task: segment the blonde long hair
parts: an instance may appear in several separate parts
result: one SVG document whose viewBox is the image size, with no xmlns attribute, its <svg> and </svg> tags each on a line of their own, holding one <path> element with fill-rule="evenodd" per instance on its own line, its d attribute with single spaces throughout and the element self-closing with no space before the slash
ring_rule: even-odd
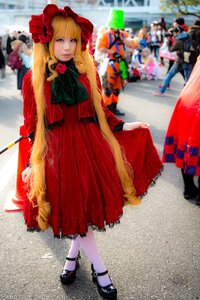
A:
<svg viewBox="0 0 200 300">
<path fill-rule="evenodd" d="M 49 226 L 48 221 L 50 213 L 50 205 L 46 198 L 45 167 L 45 157 L 47 145 L 47 131 L 45 121 L 45 107 L 44 84 L 46 73 L 46 64 L 48 61 L 48 65 L 53 75 L 46 80 L 52 80 L 58 75 L 56 71 L 51 69 L 52 64 L 58 61 L 54 55 L 54 43 L 56 39 L 66 36 L 70 38 L 76 38 L 77 42 L 77 45 L 74 57 L 74 62 L 79 72 L 87 76 L 90 84 L 92 96 L 93 105 L 95 109 L 99 123 L 100 128 L 103 135 L 111 147 L 115 160 L 118 173 L 122 186 L 124 192 L 125 204 L 129 203 L 137 205 L 141 202 L 136 196 L 136 192 L 132 182 L 133 176 L 132 172 L 122 152 L 119 144 L 113 134 L 107 122 L 105 114 L 101 104 L 101 95 L 97 85 L 96 72 L 92 58 L 86 48 L 85 52 L 81 50 L 81 30 L 71 17 L 64 17 L 59 15 L 54 17 L 52 24 L 54 31 L 54 35 L 48 47 L 46 45 L 38 43 L 34 44 L 33 51 L 33 57 L 32 80 L 37 111 L 37 122 L 35 138 L 31 154 L 32 177 L 29 196 L 29 200 L 37 199 L 38 213 L 37 219 L 39 227 L 44 230 Z"/>
</svg>

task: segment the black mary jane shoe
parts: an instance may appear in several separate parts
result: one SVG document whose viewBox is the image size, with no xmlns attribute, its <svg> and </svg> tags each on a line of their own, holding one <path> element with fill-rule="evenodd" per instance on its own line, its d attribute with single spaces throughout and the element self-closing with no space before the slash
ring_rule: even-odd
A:
<svg viewBox="0 0 200 300">
<path fill-rule="evenodd" d="M 92 273 L 92 279 L 94 283 L 97 287 L 97 289 L 100 295 L 106 299 L 116 299 L 117 295 L 117 290 L 112 283 L 104 287 L 100 286 L 100 284 L 98 282 L 98 278 L 99 276 L 103 276 L 109 273 L 108 272 L 106 269 L 106 271 L 101 273 L 97 273 L 94 269 L 93 264 L 91 265 Z"/>
<path fill-rule="evenodd" d="M 71 284 L 75 281 L 76 277 L 76 272 L 79 267 L 79 261 L 77 261 L 81 258 L 80 253 L 79 253 L 77 257 L 73 258 L 66 257 L 66 260 L 72 261 L 76 261 L 75 268 L 73 271 L 71 271 L 63 269 L 62 273 L 60 275 L 60 280 L 63 285 L 67 285 Z"/>
</svg>

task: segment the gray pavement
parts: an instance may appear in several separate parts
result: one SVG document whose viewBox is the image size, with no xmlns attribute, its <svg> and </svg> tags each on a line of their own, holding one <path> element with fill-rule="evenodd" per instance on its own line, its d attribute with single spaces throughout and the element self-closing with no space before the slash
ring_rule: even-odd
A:
<svg viewBox="0 0 200 300">
<path fill-rule="evenodd" d="M 155 185 L 144 198 L 141 205 L 135 208 L 125 207 L 121 223 L 105 233 L 95 233 L 100 251 L 114 283 L 118 290 L 118 300 L 195 300 L 200 299 L 200 209 L 194 202 L 185 200 L 182 195 L 183 185 L 180 172 L 173 164 L 165 165 L 164 172 Z M 27 233 L 24 225 L 22 213 L 4 213 L 4 203 L 10 192 L 15 190 L 15 174 L 17 145 L 0 156 L 0 300 L 58 300 L 94 300 L 101 299 L 91 279 L 90 264 L 83 252 L 77 278 L 72 286 L 64 287 L 59 283 L 59 275 L 70 244 L 69 240 L 58 240 L 53 238 L 51 230 L 41 233 Z M 119 108 L 126 113 L 124 120 L 128 121 L 143 120 L 150 123 L 153 140 L 161 156 L 165 131 L 178 95 L 183 87 L 183 79 L 178 74 L 172 81 L 170 90 L 168 90 L 165 97 L 156 97 L 152 95 L 160 81 L 139 81 L 135 83 L 129 83 L 120 97 Z M 8 71 L 6 80 L 0 80 L 0 148 L 13 139 L 18 135 L 18 126 L 22 123 L 21 110 L 21 94 L 16 88 L 16 75 Z M 166 67 L 160 69 L 162 79 L 165 75 Z"/>
</svg>

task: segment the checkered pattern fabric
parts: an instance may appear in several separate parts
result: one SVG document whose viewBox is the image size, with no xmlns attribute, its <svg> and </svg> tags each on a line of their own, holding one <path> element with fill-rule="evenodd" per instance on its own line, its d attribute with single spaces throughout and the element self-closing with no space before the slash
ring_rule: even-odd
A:
<svg viewBox="0 0 200 300">
<path fill-rule="evenodd" d="M 198 147 L 192 146 L 186 143 L 187 144 L 182 145 L 176 141 L 175 141 L 173 136 L 166 136 L 164 146 L 162 161 L 166 163 L 175 163 L 178 168 L 183 168 L 185 172 L 185 173 L 190 174 L 196 176 L 200 176 L 200 148 Z"/>
</svg>

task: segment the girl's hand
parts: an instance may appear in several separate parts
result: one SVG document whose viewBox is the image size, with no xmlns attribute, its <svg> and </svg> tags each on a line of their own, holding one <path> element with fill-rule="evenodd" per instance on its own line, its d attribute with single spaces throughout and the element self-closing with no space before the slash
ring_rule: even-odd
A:
<svg viewBox="0 0 200 300">
<path fill-rule="evenodd" d="M 150 126 L 150 124 L 149 123 L 141 122 L 133 122 L 131 123 L 124 123 L 123 128 L 123 130 L 133 130 L 139 128 L 149 128 Z"/>
<path fill-rule="evenodd" d="M 26 168 L 22 173 L 22 180 L 24 183 L 28 183 L 30 180 L 32 172 L 31 167 L 30 166 Z"/>
</svg>

